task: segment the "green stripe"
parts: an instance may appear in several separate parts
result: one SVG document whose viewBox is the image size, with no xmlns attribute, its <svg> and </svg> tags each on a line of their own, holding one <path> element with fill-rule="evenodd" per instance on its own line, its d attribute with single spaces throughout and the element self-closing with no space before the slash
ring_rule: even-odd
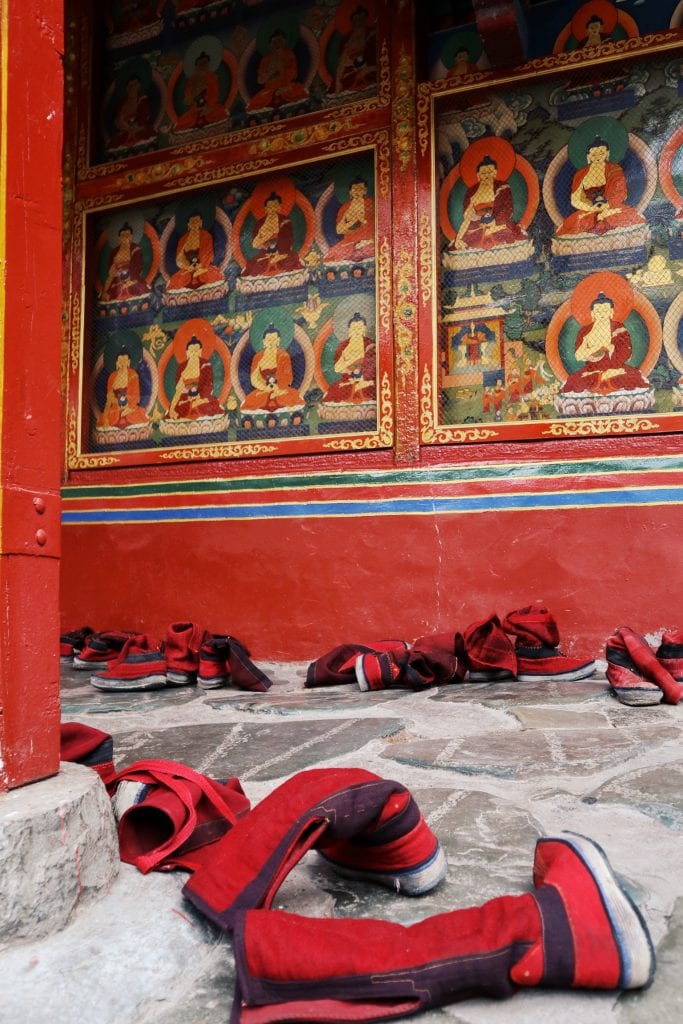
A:
<svg viewBox="0 0 683 1024">
<path fill-rule="evenodd" d="M 567 461 L 458 467 L 428 467 L 412 470 L 381 470 L 356 473 L 336 472 L 222 479 L 171 481 L 161 481 L 128 485 L 64 486 L 61 491 L 63 499 L 129 497 L 174 494 L 231 493 L 251 491 L 288 490 L 319 487 L 358 487 L 501 480 L 509 480 L 568 477 L 683 470 L 683 456 L 672 455 L 643 458 L 626 457 L 597 461 Z"/>
</svg>

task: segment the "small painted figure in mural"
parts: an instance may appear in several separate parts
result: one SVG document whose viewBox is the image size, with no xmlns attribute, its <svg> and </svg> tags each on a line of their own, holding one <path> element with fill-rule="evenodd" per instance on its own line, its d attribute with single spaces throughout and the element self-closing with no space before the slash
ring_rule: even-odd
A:
<svg viewBox="0 0 683 1024">
<path fill-rule="evenodd" d="M 212 57 L 203 49 L 195 58 L 193 72 L 187 80 L 183 93 L 183 101 L 187 110 L 177 119 L 176 130 L 181 131 L 189 131 L 218 123 L 226 118 L 226 110 L 220 99 L 220 85 L 218 76 L 211 67 Z"/>
<path fill-rule="evenodd" d="M 148 294 L 150 290 L 143 276 L 143 259 L 141 246 L 133 240 L 133 229 L 126 220 L 121 226 L 118 232 L 118 244 L 110 253 L 108 274 L 100 295 L 101 301 L 123 300 Z"/>
<path fill-rule="evenodd" d="M 613 300 L 601 291 L 591 303 L 590 310 L 591 323 L 583 326 L 577 335 L 575 353 L 576 359 L 585 363 L 584 367 L 569 375 L 560 392 L 564 394 L 587 393 L 608 395 L 616 391 L 627 391 L 649 387 L 649 383 L 636 367 L 626 364 L 632 353 L 631 339 L 627 328 L 615 319 L 615 309 Z"/>
<path fill-rule="evenodd" d="M 600 236 L 611 230 L 645 223 L 645 218 L 626 203 L 627 187 L 625 175 L 620 165 L 609 160 L 610 151 L 608 142 L 597 135 L 589 144 L 586 151 L 586 166 L 578 170 L 572 179 L 571 202 L 574 210 L 557 229 L 557 236 L 588 233 Z"/>
<path fill-rule="evenodd" d="M 350 31 L 341 38 L 339 61 L 336 72 L 334 87 L 334 92 L 359 92 L 372 85 L 376 77 L 376 37 L 374 28 L 370 23 L 370 13 L 367 7 L 360 5 L 350 15 Z"/>
<path fill-rule="evenodd" d="M 211 234 L 203 226 L 202 216 L 197 210 L 188 216 L 186 232 L 180 238 L 176 251 L 176 262 L 179 269 L 171 276 L 167 286 L 168 290 L 192 289 L 196 290 L 224 281 L 222 271 L 214 265 L 214 247 Z"/>
<path fill-rule="evenodd" d="M 455 54 L 453 64 L 448 68 L 447 80 L 455 80 L 465 75 L 477 72 L 479 69 L 476 64 L 472 62 L 469 49 L 463 46 L 458 49 Z"/>
<path fill-rule="evenodd" d="M 477 183 L 468 188 L 464 201 L 464 216 L 458 232 L 448 248 L 452 250 L 464 250 L 472 248 L 488 249 L 498 246 L 516 242 L 528 238 L 526 231 L 513 220 L 513 198 L 511 189 L 508 183 L 498 176 L 498 165 L 492 157 L 487 155 L 481 160 L 476 169 Z"/>
<path fill-rule="evenodd" d="M 110 373 L 107 380 L 106 399 L 104 408 L 97 421 L 97 426 L 101 428 L 117 428 L 122 429 L 147 423 L 149 419 L 147 413 L 140 403 L 140 382 L 138 373 L 131 367 L 131 355 L 127 348 L 122 347 L 116 357 L 115 369 Z"/>
<path fill-rule="evenodd" d="M 270 35 L 268 50 L 260 59 L 257 71 L 257 81 L 260 88 L 251 98 L 246 106 L 249 112 L 269 108 L 276 108 L 308 98 L 308 89 L 298 79 L 299 72 L 296 55 L 288 43 L 286 31 L 277 26 Z"/>
<path fill-rule="evenodd" d="M 367 334 L 367 319 L 359 312 L 355 312 L 347 324 L 348 335 L 337 347 L 334 359 L 334 371 L 342 376 L 329 387 L 324 397 L 325 403 L 362 403 L 373 399 L 375 390 L 375 374 L 376 352 L 375 343 Z"/>
<path fill-rule="evenodd" d="M 633 17 L 607 0 L 590 0 L 580 6 L 573 16 L 571 22 L 566 25 L 555 41 L 554 48 L 555 53 L 572 51 L 577 49 L 598 50 L 608 43 L 636 37 L 640 34 L 637 24 Z"/>
<path fill-rule="evenodd" d="M 184 419 L 195 420 L 201 417 L 222 415 L 224 411 L 214 395 L 214 383 L 213 372 L 210 360 L 204 358 L 202 354 L 202 341 L 194 335 L 188 340 L 186 347 L 185 360 L 178 365 L 176 372 L 176 388 L 166 416 L 171 419 Z"/>
<path fill-rule="evenodd" d="M 301 269 L 303 265 L 293 246 L 293 230 L 290 218 L 282 214 L 282 197 L 274 191 L 264 201 L 264 216 L 256 222 L 252 242 L 253 248 L 259 251 L 256 256 L 247 260 L 243 273 L 249 276 L 272 276 L 288 271 Z"/>
<path fill-rule="evenodd" d="M 140 75 L 134 74 L 127 80 L 124 93 L 117 105 L 114 116 L 114 131 L 110 138 L 108 146 L 109 150 L 120 149 L 128 149 L 153 141 L 157 135 L 151 114 L 150 96 L 143 90 Z"/>
<path fill-rule="evenodd" d="M 357 262 L 371 257 L 374 253 L 374 202 L 368 195 L 367 181 L 362 176 L 357 176 L 349 184 L 349 200 L 342 204 L 338 212 L 335 225 L 336 232 L 343 237 L 331 247 L 325 256 L 327 261 L 352 261 Z"/>
<path fill-rule="evenodd" d="M 242 410 L 274 410 L 302 405 L 301 396 L 293 386 L 293 371 L 291 359 L 287 351 L 281 347 L 281 334 L 277 327 L 271 323 L 265 328 L 262 340 L 263 348 L 255 354 L 251 362 L 250 379 L 253 390 L 246 395 L 242 405 Z"/>
</svg>

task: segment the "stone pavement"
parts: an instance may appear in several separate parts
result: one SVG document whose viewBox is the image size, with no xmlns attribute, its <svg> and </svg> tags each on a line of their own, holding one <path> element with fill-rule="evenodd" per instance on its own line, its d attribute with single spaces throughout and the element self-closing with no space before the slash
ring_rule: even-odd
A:
<svg viewBox="0 0 683 1024">
<path fill-rule="evenodd" d="M 355 685 L 312 691 L 304 690 L 305 664 L 260 664 L 275 680 L 268 694 L 188 688 L 140 694 L 106 694 L 92 689 L 85 674 L 67 670 L 63 677 L 63 716 L 113 733 L 117 768 L 147 756 L 179 760 L 216 777 L 239 776 L 253 804 L 296 771 L 315 766 L 363 767 L 409 786 L 450 859 L 448 879 L 432 894 L 412 899 L 338 877 L 312 853 L 296 868 L 279 893 L 275 906 L 316 916 L 373 916 L 409 923 L 438 912 L 529 889 L 534 842 L 538 835 L 568 829 L 589 835 L 602 845 L 648 921 L 658 955 L 658 970 L 652 988 L 637 994 L 528 991 L 507 1001 L 469 1000 L 421 1016 L 426 1024 L 439 1020 L 462 1024 L 674 1024 L 683 1019 L 683 980 L 679 968 L 683 921 L 683 706 L 628 709 L 609 696 L 603 676 L 579 682 L 466 684 L 416 693 L 395 690 L 364 695 Z M 124 864 L 106 895 L 76 910 L 66 928 L 44 940 L 15 943 L 0 952 L 0 1023 L 8 1024 L 225 1024 L 231 1007 L 233 967 L 230 943 L 180 897 L 184 873 L 143 875 Z"/>
</svg>

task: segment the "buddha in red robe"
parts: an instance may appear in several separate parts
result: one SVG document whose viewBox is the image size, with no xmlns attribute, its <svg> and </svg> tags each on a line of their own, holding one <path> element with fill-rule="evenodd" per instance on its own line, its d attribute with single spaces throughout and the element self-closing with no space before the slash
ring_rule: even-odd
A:
<svg viewBox="0 0 683 1024">
<path fill-rule="evenodd" d="M 645 223 L 645 218 L 630 206 L 626 204 L 627 194 L 626 178 L 620 165 L 609 161 L 609 148 L 607 142 L 597 136 L 589 145 L 587 151 L 587 166 L 577 171 L 572 181 L 571 202 L 575 212 L 569 215 L 557 230 L 557 236 L 563 236 L 587 233 L 601 236 L 611 230 Z"/>
<path fill-rule="evenodd" d="M 115 149 L 130 148 L 150 142 L 156 137 L 156 131 L 151 117 L 149 96 L 141 90 L 141 81 L 137 75 L 133 75 L 126 84 L 125 94 L 117 106 L 114 120 L 115 130 L 110 139 L 108 147 L 111 150 Z"/>
<path fill-rule="evenodd" d="M 142 248 L 132 239 L 133 231 L 127 222 L 120 227 L 118 234 L 119 244 L 111 252 L 107 277 L 100 295 L 101 301 L 124 300 L 148 294 L 150 290 L 143 276 Z"/>
<path fill-rule="evenodd" d="M 221 415 L 224 411 L 213 392 L 214 383 L 211 362 L 202 356 L 202 343 L 194 334 L 188 342 L 186 348 L 186 358 L 178 367 L 176 373 L 176 388 L 167 413 L 167 418 L 196 420 L 201 417 Z"/>
<path fill-rule="evenodd" d="M 252 242 L 253 247 L 258 251 L 257 255 L 247 260 L 243 273 L 248 276 L 270 276 L 293 270 L 301 269 L 303 265 L 293 247 L 293 230 L 291 220 L 281 213 L 282 198 L 273 191 L 264 202 L 265 216 L 256 222 Z"/>
<path fill-rule="evenodd" d="M 202 216 L 198 213 L 192 213 L 188 219 L 187 230 L 180 238 L 176 252 L 176 262 L 179 269 L 170 277 L 167 287 L 168 290 L 197 289 L 223 281 L 224 277 L 220 269 L 214 265 L 214 248 L 211 234 L 203 228 Z"/>
<path fill-rule="evenodd" d="M 263 340 L 263 349 L 255 354 L 251 362 L 250 377 L 253 390 L 246 395 L 242 405 L 243 410 L 265 410 L 270 411 L 302 405 L 302 398 L 293 386 L 293 370 L 291 360 L 288 353 L 280 347 L 281 334 L 273 324 L 269 324 L 264 333 Z"/>
<path fill-rule="evenodd" d="M 340 43 L 339 60 L 335 77 L 335 92 L 356 92 L 361 91 L 372 85 L 376 76 L 376 38 L 374 30 L 368 26 L 369 14 L 367 8 L 359 5 L 352 13 L 350 19 L 351 27 L 350 32 L 343 36 Z"/>
<path fill-rule="evenodd" d="M 600 292 L 591 305 L 591 323 L 582 327 L 577 335 L 575 351 L 576 359 L 585 363 L 584 367 L 569 375 L 561 389 L 561 393 L 585 393 L 607 395 L 617 391 L 627 391 L 649 387 L 649 383 L 636 367 L 626 364 L 632 353 L 632 345 L 629 333 L 625 326 L 614 319 L 614 304 L 608 296 Z"/>
<path fill-rule="evenodd" d="M 195 70 L 186 83 L 183 94 L 183 100 L 187 110 L 177 119 L 176 126 L 177 131 L 188 131 L 217 123 L 226 118 L 226 109 L 220 101 L 220 85 L 218 76 L 210 67 L 210 55 L 203 51 L 195 59 Z"/>
<path fill-rule="evenodd" d="M 342 236 L 341 240 L 331 246 L 325 257 L 327 261 L 350 261 L 357 262 L 372 257 L 374 253 L 374 202 L 367 194 L 367 184 L 363 178 L 357 176 L 349 186 L 349 200 L 340 207 L 335 223 L 336 233 Z"/>
<path fill-rule="evenodd" d="M 477 183 L 467 190 L 464 202 L 464 216 L 456 236 L 450 246 L 451 250 L 461 251 L 474 248 L 487 250 L 497 246 L 513 243 L 528 238 L 526 231 L 513 220 L 513 197 L 511 189 L 507 182 L 497 178 L 497 164 L 492 157 L 486 155 L 477 168 Z"/>
<path fill-rule="evenodd" d="M 261 58 L 257 72 L 257 82 L 261 87 L 249 101 L 247 105 L 247 111 L 255 111 L 268 108 L 276 108 L 286 104 L 306 99 L 309 93 L 304 85 L 296 80 L 299 72 L 295 52 L 287 46 L 285 33 L 280 29 L 275 29 L 270 38 L 269 45 L 269 52 Z"/>
<path fill-rule="evenodd" d="M 122 428 L 146 423 L 149 421 L 147 413 L 140 403 L 140 385 L 138 373 L 131 367 L 130 354 L 123 349 L 116 358 L 116 369 L 108 375 L 105 406 L 97 421 L 97 426 L 101 428 L 113 427 Z"/>
<path fill-rule="evenodd" d="M 367 321 L 360 313 L 354 313 L 348 323 L 348 337 L 339 344 L 335 352 L 334 370 L 342 376 L 331 384 L 324 397 L 324 402 L 345 402 L 357 404 L 371 400 L 374 396 L 375 386 L 375 343 L 366 335 Z"/>
</svg>

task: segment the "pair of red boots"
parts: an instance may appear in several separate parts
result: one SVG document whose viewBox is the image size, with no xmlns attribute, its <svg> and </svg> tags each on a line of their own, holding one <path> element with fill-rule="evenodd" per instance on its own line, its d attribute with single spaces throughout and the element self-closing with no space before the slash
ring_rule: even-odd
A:
<svg viewBox="0 0 683 1024">
<path fill-rule="evenodd" d="M 468 677 L 471 682 L 513 679 L 523 682 L 546 681 L 574 681 L 591 676 L 597 670 L 594 659 L 566 653 L 559 648 L 560 636 L 556 620 L 547 608 L 539 603 L 511 612 L 501 620 L 494 614 L 469 626 L 464 632 L 464 644 L 468 665 Z"/>
<path fill-rule="evenodd" d="M 621 627 L 608 639 L 606 644 L 607 676 L 611 692 L 623 704 L 635 707 L 657 705 L 663 701 L 670 704 L 678 704 L 683 696 L 683 630 L 664 631 L 656 653 L 644 638 L 629 627 Z"/>
<path fill-rule="evenodd" d="M 182 891 L 195 906 L 219 927 L 234 934 L 236 977 L 232 1022 L 244 1024 L 299 1020 L 371 1021 L 398 1018 L 476 995 L 504 997 L 523 987 L 630 989 L 646 986 L 654 975 L 655 959 L 646 925 L 611 870 L 602 850 L 588 838 L 569 833 L 537 840 L 531 893 L 494 899 L 480 907 L 443 913 L 407 927 L 380 920 L 313 919 L 270 909 L 282 882 L 309 849 L 316 848 L 335 869 L 414 896 L 432 890 L 444 876 L 447 865 L 440 846 L 406 788 L 360 769 L 320 769 L 298 773 L 251 810 L 237 779 L 221 785 L 179 764 L 142 761 L 107 780 L 118 816 L 122 858 L 143 869 L 181 867 L 194 872 Z M 62 752 L 86 754 L 86 737 L 72 734 Z M 103 734 L 92 735 L 89 759 L 95 758 Z"/>
<path fill-rule="evenodd" d="M 96 669 L 90 680 L 91 684 L 98 689 L 108 691 L 140 691 L 197 684 L 206 689 L 232 684 L 240 689 L 265 692 L 272 682 L 250 659 L 248 650 L 241 642 L 228 635 L 216 635 L 191 622 L 170 624 L 163 642 L 147 634 L 111 630 L 87 635 L 81 649 L 73 656 L 73 667 L 80 670 Z"/>
<path fill-rule="evenodd" d="M 347 643 L 336 647 L 310 664 L 307 671 L 305 687 L 312 688 L 356 681 L 361 690 L 378 690 L 390 688 L 423 689 L 427 687 L 462 681 L 466 668 L 463 658 L 462 637 L 457 633 L 431 634 L 417 639 L 412 646 L 401 640 L 380 641 L 370 644 Z"/>
</svg>

